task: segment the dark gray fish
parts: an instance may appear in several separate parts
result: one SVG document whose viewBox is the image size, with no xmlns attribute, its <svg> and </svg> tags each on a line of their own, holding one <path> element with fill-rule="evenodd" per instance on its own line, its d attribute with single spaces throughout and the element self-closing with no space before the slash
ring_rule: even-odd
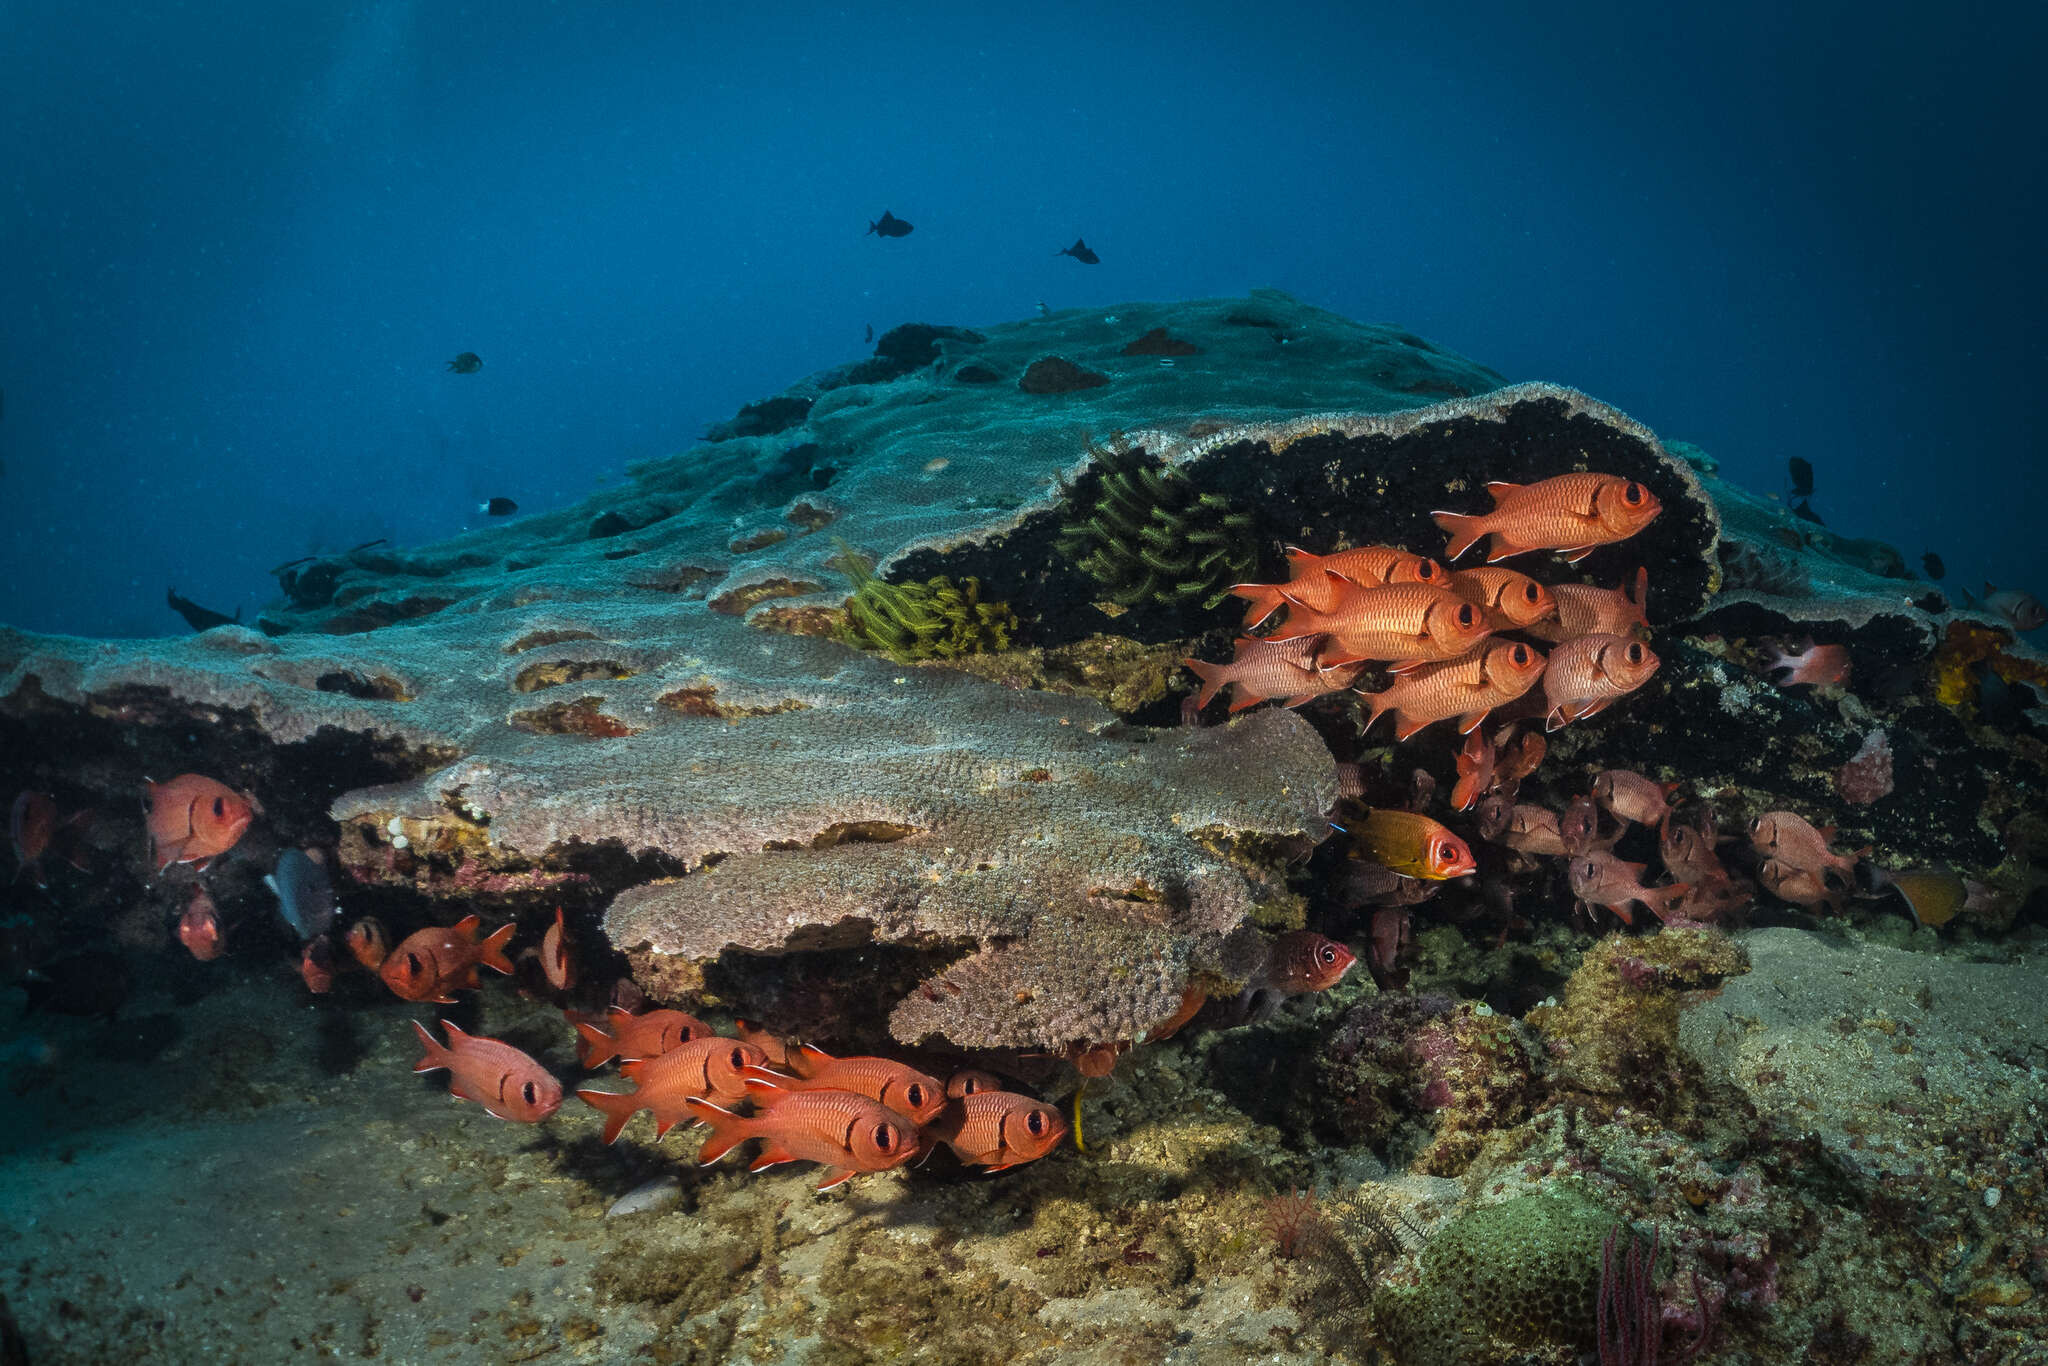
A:
<svg viewBox="0 0 2048 1366">
<path fill-rule="evenodd" d="M 1100 263 L 1100 257 L 1086 245 L 1085 240 L 1077 238 L 1076 242 L 1070 247 L 1054 253 L 1072 257 L 1082 264 L 1092 265 Z"/>
<path fill-rule="evenodd" d="M 886 209 L 880 220 L 871 221 L 867 233 L 884 237 L 901 237 L 909 235 L 913 230 L 913 225 L 904 220 L 895 217 Z"/>
<path fill-rule="evenodd" d="M 241 623 L 241 610 L 240 605 L 232 617 L 199 605 L 181 596 L 172 588 L 167 591 L 167 605 L 184 618 L 194 631 L 204 631 L 218 626 Z"/>
<path fill-rule="evenodd" d="M 1791 456 L 1788 461 L 1788 468 L 1790 480 L 1790 496 L 1796 499 L 1809 499 L 1814 491 L 1814 471 L 1810 461 L 1798 456 Z"/>
<path fill-rule="evenodd" d="M 492 516 L 506 516 L 517 512 L 518 504 L 512 499 L 501 497 L 494 497 L 479 505 L 478 510 Z"/>
<path fill-rule="evenodd" d="M 1939 555 L 1931 551 L 1923 553 L 1922 560 L 1925 571 L 1930 580 L 1938 581 L 1945 577 L 1945 566 Z"/>
<path fill-rule="evenodd" d="M 336 917 L 336 906 L 330 878 L 322 860 L 299 849 L 286 849 L 279 857 L 275 872 L 264 877 L 264 884 L 278 897 L 280 915 L 302 940 L 310 940 L 327 932 Z"/>
<path fill-rule="evenodd" d="M 462 352 L 447 364 L 447 370 L 460 374 L 472 374 L 480 371 L 483 365 L 481 358 L 474 352 Z"/>
<path fill-rule="evenodd" d="M 874 343 L 875 335 L 874 330 L 871 323 L 866 326 L 864 338 L 864 344 Z"/>
<path fill-rule="evenodd" d="M 1818 525 L 1825 525 L 1823 520 L 1806 499 L 1801 499 L 1792 505 L 1791 510 L 1795 516 Z"/>
</svg>

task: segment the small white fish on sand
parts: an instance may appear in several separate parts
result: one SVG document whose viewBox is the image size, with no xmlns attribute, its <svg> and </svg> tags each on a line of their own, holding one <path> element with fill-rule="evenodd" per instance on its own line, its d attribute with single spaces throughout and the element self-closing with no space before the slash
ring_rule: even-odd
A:
<svg viewBox="0 0 2048 1366">
<path fill-rule="evenodd" d="M 647 1212 L 661 1212 L 674 1208 L 680 1201 L 680 1181 L 674 1174 L 654 1178 L 638 1186 L 616 1201 L 607 1209 L 605 1217 L 611 1218 Z"/>
</svg>

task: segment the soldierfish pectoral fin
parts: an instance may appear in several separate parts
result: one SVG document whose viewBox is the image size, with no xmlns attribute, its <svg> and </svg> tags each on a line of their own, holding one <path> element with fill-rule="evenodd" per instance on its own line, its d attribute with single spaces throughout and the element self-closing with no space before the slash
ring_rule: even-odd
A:
<svg viewBox="0 0 2048 1366">
<path fill-rule="evenodd" d="M 829 1190 L 843 1183 L 856 1174 L 853 1170 L 849 1169 L 832 1168 L 827 1171 L 826 1178 L 816 1188 L 820 1191 Z"/>
</svg>

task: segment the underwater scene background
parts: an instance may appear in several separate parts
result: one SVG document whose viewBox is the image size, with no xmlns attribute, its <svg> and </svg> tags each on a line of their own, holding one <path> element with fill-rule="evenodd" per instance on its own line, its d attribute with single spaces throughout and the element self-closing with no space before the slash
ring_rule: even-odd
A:
<svg viewBox="0 0 2048 1366">
<path fill-rule="evenodd" d="M 0 779 L 13 857 L 0 893 L 0 1366 L 28 1362 L 1839 1363 L 2048 1362 L 2048 1011 L 2042 1011 L 2048 716 L 2035 487 L 2043 143 L 2027 72 L 2048 21 L 2008 9 L 1511 7 L 938 7 L 461 5 L 0 7 L 6 205 L 0 216 Z"/>
</svg>

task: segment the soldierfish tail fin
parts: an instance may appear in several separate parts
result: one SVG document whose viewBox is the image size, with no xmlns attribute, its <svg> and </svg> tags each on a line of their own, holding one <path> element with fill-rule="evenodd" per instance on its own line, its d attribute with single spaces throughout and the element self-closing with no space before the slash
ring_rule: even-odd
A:
<svg viewBox="0 0 2048 1366">
<path fill-rule="evenodd" d="M 787 1050 L 787 1064 L 790 1071 L 803 1078 L 815 1077 L 834 1060 L 833 1056 L 813 1044 L 801 1043 Z"/>
<path fill-rule="evenodd" d="M 1390 699 L 1390 690 L 1375 693 L 1357 692 L 1367 705 L 1369 713 L 1366 721 L 1361 728 L 1361 736 L 1370 731 L 1381 715 L 1396 709 L 1397 704 Z"/>
<path fill-rule="evenodd" d="M 1280 585 L 1247 583 L 1232 586 L 1229 591 L 1232 595 L 1246 599 L 1249 604 L 1242 628 L 1246 630 L 1253 629 L 1267 619 L 1276 611 L 1288 603 Z"/>
<path fill-rule="evenodd" d="M 614 1036 L 587 1020 L 571 1019 L 574 1029 L 584 1042 L 580 1060 L 585 1069 L 593 1069 L 618 1056 L 618 1043 Z"/>
<path fill-rule="evenodd" d="M 418 1073 L 452 1067 L 453 1051 L 439 1043 L 428 1030 L 417 1021 L 411 1021 L 424 1051 L 422 1058 L 414 1065 L 413 1072 Z"/>
<path fill-rule="evenodd" d="M 477 961 L 505 975 L 512 975 L 515 969 L 504 951 L 514 932 L 516 922 L 508 922 L 479 943 Z"/>
<path fill-rule="evenodd" d="M 1196 697 L 1195 705 L 1198 710 L 1207 706 L 1221 688 L 1229 683 L 1230 665 L 1187 658 L 1183 662 L 1202 682 L 1202 686 Z"/>
<path fill-rule="evenodd" d="M 1480 516 L 1443 511 L 1436 511 L 1431 514 L 1438 526 L 1449 535 L 1450 539 L 1446 547 L 1445 561 L 1455 561 L 1487 533 L 1481 524 L 1486 519 Z"/>
<path fill-rule="evenodd" d="M 699 1165 L 708 1165 L 717 1161 L 751 1136 L 748 1119 L 699 1097 L 687 1097 L 684 1103 L 693 1117 L 710 1128 L 711 1134 L 699 1151 L 698 1159 Z"/>
<path fill-rule="evenodd" d="M 632 1116 L 642 1108 L 635 1093 L 618 1093 L 580 1088 L 576 1093 L 577 1097 L 598 1110 L 607 1117 L 601 1141 L 607 1144 L 615 1142 Z"/>
</svg>

